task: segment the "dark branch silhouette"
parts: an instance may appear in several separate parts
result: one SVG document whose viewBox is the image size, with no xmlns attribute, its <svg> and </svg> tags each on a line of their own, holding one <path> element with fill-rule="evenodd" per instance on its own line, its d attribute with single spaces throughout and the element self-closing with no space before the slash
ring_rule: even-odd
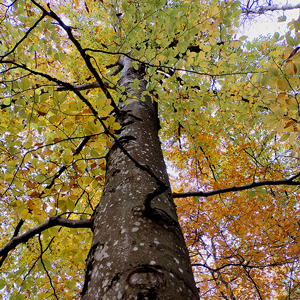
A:
<svg viewBox="0 0 300 300">
<path fill-rule="evenodd" d="M 300 185 L 300 181 L 294 181 L 296 178 L 300 176 L 300 173 L 288 179 L 284 180 L 270 180 L 258 182 L 253 182 L 253 183 L 241 186 L 235 186 L 227 188 L 220 189 L 208 192 L 204 192 L 200 191 L 196 192 L 176 193 L 172 194 L 173 198 L 177 198 L 192 197 L 194 196 L 199 197 L 207 197 L 219 194 L 222 194 L 232 192 L 241 191 L 250 189 L 263 186 L 274 186 L 285 185 L 296 186 Z"/>
<path fill-rule="evenodd" d="M 6 256 L 8 252 L 15 248 L 16 247 L 21 243 L 26 243 L 29 239 L 45 230 L 55 226 L 61 226 L 71 228 L 92 228 L 92 225 L 93 219 L 79 220 L 72 220 L 60 217 L 51 217 L 49 220 L 29 230 L 23 234 L 19 236 L 15 237 L 12 238 L 10 242 L 9 242 L 1 248 L 0 249 L 0 256 Z"/>
</svg>

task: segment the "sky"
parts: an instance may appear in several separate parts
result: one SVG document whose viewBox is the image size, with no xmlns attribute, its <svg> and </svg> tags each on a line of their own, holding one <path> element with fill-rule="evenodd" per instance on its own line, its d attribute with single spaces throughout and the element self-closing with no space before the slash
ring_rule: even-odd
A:
<svg viewBox="0 0 300 300">
<path fill-rule="evenodd" d="M 270 12 L 263 15 L 254 17 L 253 19 L 242 23 L 239 29 L 239 35 L 246 35 L 251 40 L 261 35 L 265 36 L 269 34 L 273 36 L 275 32 L 279 32 L 281 36 L 288 31 L 288 23 L 293 19 L 297 20 L 300 15 L 300 9 L 294 9 L 294 10 L 274 12 Z M 300 0 L 290 0 L 286 1 L 273 1 L 273 5 L 296 4 L 300 3 Z M 281 16 L 286 16 L 286 21 L 278 23 L 278 17 L 283 17 Z"/>
</svg>

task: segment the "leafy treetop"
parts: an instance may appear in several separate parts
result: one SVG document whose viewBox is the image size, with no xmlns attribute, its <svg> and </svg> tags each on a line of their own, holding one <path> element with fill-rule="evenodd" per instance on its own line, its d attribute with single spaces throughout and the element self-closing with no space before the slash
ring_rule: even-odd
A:
<svg viewBox="0 0 300 300">
<path fill-rule="evenodd" d="M 147 83 L 147 93 L 159 104 L 160 132 L 166 159 L 170 169 L 174 196 L 194 267 L 201 299 L 223 298 L 240 299 L 282 299 L 299 297 L 298 203 L 299 149 L 299 79 L 300 65 L 299 42 L 300 19 L 290 22 L 290 30 L 284 37 L 276 33 L 272 38 L 250 41 L 244 36 L 237 39 L 235 33 L 240 13 L 238 1 L 124 1 L 53 1 L 49 4 L 36 0 L 18 0 L 0 3 L 0 75 L 0 128 L 2 135 L 0 142 L 0 194 L 1 271 L 0 284 L 1 293 L 13 300 L 36 298 L 77 299 L 82 287 L 84 266 L 91 239 L 89 221 L 101 195 L 105 177 L 105 156 L 116 139 L 120 126 L 114 117 L 119 113 L 117 104 L 128 97 L 118 83 L 117 61 L 122 55 L 130 56 L 136 69 L 142 65 Z M 34 238 L 20 240 L 11 255 L 5 248 L 11 240 L 36 226 L 41 226 Z M 183 198 L 182 193 L 192 191 L 200 192 L 189 198 Z M 205 198 L 211 190 L 217 190 L 213 197 Z M 135 80 L 133 88 L 139 85 Z"/>
</svg>

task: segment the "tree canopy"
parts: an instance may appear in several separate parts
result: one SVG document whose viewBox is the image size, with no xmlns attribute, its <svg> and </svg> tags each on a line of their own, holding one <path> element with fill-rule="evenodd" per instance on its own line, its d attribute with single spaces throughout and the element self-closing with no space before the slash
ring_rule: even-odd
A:
<svg viewBox="0 0 300 300">
<path fill-rule="evenodd" d="M 236 37 L 241 13 L 261 13 L 274 9 L 253 8 L 249 4 L 242 6 L 239 1 L 205 1 L 125 0 L 121 1 L 99 0 L 52 1 L 48 4 L 38 0 L 17 0 L 0 2 L 0 196 L 0 295 L 5 299 L 79 299 L 83 284 L 86 259 L 92 239 L 91 222 L 93 213 L 100 200 L 105 180 L 106 156 L 113 144 L 119 145 L 118 136 L 121 126 L 116 120 L 119 109 L 118 104 L 126 105 L 129 99 L 139 101 L 119 85 L 120 69 L 117 63 L 121 56 L 131 58 L 133 67 L 142 72 L 147 82 L 147 89 L 142 96 L 150 95 L 158 111 L 160 129 L 159 133 L 172 186 L 173 196 L 189 252 L 200 299 L 300 299 L 300 274 L 299 149 L 300 35 L 300 18 L 289 23 L 289 31 L 283 35 L 276 33 L 271 37 L 261 37 L 249 42 L 246 36 Z M 140 85 L 137 78 L 131 86 L 134 90 Z"/>
</svg>

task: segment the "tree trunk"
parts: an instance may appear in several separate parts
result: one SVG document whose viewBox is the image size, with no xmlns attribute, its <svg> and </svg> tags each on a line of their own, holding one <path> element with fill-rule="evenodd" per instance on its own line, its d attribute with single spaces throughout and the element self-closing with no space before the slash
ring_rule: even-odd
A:
<svg viewBox="0 0 300 300">
<path fill-rule="evenodd" d="M 82 293 L 82 300 L 145 299 L 177 300 L 198 299 L 198 295 L 193 276 L 188 253 L 178 220 L 174 203 L 172 199 L 169 181 L 158 136 L 156 117 L 150 97 L 146 96 L 145 101 L 141 101 L 141 93 L 146 90 L 146 82 L 141 75 L 141 70 L 136 71 L 129 66 L 130 58 L 123 57 L 118 60 L 123 67 L 119 84 L 125 87 L 127 93 L 136 96 L 138 100 L 127 99 L 131 103 L 127 105 L 119 103 L 122 115 L 118 117 L 118 121 L 122 126 L 118 141 L 110 150 L 107 159 L 106 182 L 101 200 L 94 214 L 93 241 L 87 261 L 85 284 Z M 131 85 L 136 78 L 140 80 L 138 90 L 131 89 Z"/>
</svg>

